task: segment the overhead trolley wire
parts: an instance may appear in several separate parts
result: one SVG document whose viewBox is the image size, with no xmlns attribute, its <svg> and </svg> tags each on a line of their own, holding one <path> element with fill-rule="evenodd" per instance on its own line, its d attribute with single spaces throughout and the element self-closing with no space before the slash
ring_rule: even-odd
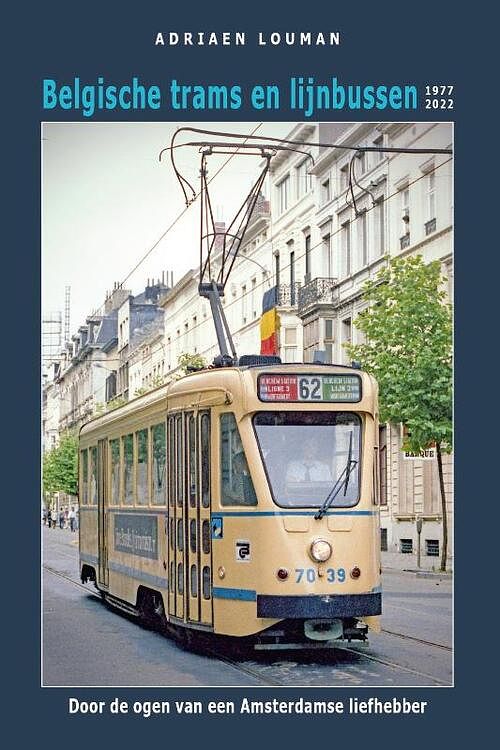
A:
<svg viewBox="0 0 500 750">
<path fill-rule="evenodd" d="M 256 290 L 268 283 L 268 279 L 261 281 L 254 286 L 230 302 L 224 305 L 224 310 L 226 310 L 243 299 L 248 296 Z M 439 164 L 413 180 L 408 182 L 408 187 L 417 183 L 432 173 L 454 160 L 450 158 Z M 194 331 L 206 323 L 212 321 L 208 318 L 201 321 L 189 329 L 189 332 Z M 384 204 L 399 195 L 400 191 L 396 190 L 383 199 Z M 323 242 L 319 242 L 311 247 L 308 251 L 309 253 L 323 246 Z M 343 227 L 341 227 L 329 235 L 331 239 L 341 233 Z M 305 257 L 306 253 L 305 251 L 295 257 L 295 262 Z M 375 208 L 378 203 L 376 203 L 361 213 L 366 214 Z M 279 271 L 285 271 L 290 268 L 291 264 L 289 263 L 281 267 Z M 354 218 L 353 223 L 363 214 L 359 213 Z M 200 354 L 209 351 L 209 347 L 200 352 Z M 235 333 L 237 333 L 242 329 L 238 329 Z"/>
<path fill-rule="evenodd" d="M 140 266 L 151 254 L 165 237 L 185 214 L 194 200 L 201 194 L 199 192 L 195 194 L 193 199 L 169 225 L 155 242 L 139 260 L 120 283 L 120 289 Z M 211 183 L 233 158 L 237 153 L 236 151 L 228 157 L 207 182 Z M 241 134 L 239 135 L 244 139 L 255 137 L 254 134 L 264 123 L 260 122 L 249 135 Z"/>
<path fill-rule="evenodd" d="M 256 290 L 268 283 L 267 279 L 256 284 L 252 289 L 248 290 L 224 306 L 225 311 L 246 297 Z M 452 161 L 452 157 L 439 164 L 424 174 L 416 178 L 408 183 L 408 187 L 419 182 L 431 173 L 436 171 L 447 164 Z M 196 330 L 205 324 L 212 321 L 207 317 L 189 329 L 189 333 Z M 397 190 L 384 198 L 384 204 L 398 195 L 400 191 Z M 311 252 L 321 247 L 323 243 L 319 242 L 311 247 L 308 252 Z M 342 226 L 330 235 L 330 239 L 338 235 L 342 231 Z M 197 354 L 202 355 L 211 350 L 212 346 L 207 347 Z M 295 257 L 295 262 L 305 257 L 305 251 Z M 281 271 L 285 271 L 290 268 L 291 264 L 289 263 L 280 268 Z M 368 213 L 374 209 L 377 204 L 375 204 L 362 213 Z M 97 390 L 97 393 L 105 389 L 105 384 Z M 353 221 L 357 221 L 361 214 L 358 214 Z M 170 372 L 174 372 L 178 368 L 173 368 Z M 234 332 L 239 333 L 241 328 Z M 169 377 L 167 372 L 164 377 Z M 165 350 L 165 344 L 161 345 Z"/>
</svg>

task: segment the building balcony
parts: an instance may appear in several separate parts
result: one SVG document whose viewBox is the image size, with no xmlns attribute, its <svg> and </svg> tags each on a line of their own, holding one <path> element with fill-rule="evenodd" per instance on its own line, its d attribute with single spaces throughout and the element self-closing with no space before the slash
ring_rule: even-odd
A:
<svg viewBox="0 0 500 750">
<path fill-rule="evenodd" d="M 298 303 L 298 299 L 300 287 L 300 283 L 296 282 L 292 284 L 280 284 L 277 288 L 277 306 L 284 307 L 296 307 Z"/>
<path fill-rule="evenodd" d="M 330 305 L 334 303 L 334 288 L 337 283 L 337 279 L 333 278 L 315 278 L 310 281 L 299 288 L 298 293 L 298 312 L 301 317 L 305 315 L 318 305 Z"/>
<path fill-rule="evenodd" d="M 298 282 L 291 284 L 282 284 L 275 286 L 263 293 L 263 310 L 269 310 L 275 307 L 286 307 L 293 308 L 297 307 L 300 285 Z"/>
<path fill-rule="evenodd" d="M 432 233 L 436 231 L 436 218 L 433 218 L 425 223 L 424 227 L 425 229 L 425 235 L 427 236 Z"/>
<path fill-rule="evenodd" d="M 400 238 L 400 246 L 401 250 L 403 250 L 409 247 L 411 243 L 410 240 L 410 234 L 409 232 L 405 234 Z"/>
</svg>

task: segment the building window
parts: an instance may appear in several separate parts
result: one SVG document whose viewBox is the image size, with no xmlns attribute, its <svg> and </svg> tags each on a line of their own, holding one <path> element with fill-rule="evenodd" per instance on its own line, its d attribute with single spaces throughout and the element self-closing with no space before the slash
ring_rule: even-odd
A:
<svg viewBox="0 0 500 750">
<path fill-rule="evenodd" d="M 385 158 L 385 155 L 383 151 L 378 152 L 373 152 L 373 164 L 374 166 Z M 379 148 L 383 148 L 384 144 L 384 137 L 382 133 L 380 136 L 376 137 L 373 141 L 373 146 Z"/>
<path fill-rule="evenodd" d="M 342 321 L 342 347 L 344 363 L 348 365 L 350 361 L 349 356 L 345 348 L 344 344 L 350 344 L 352 340 L 352 323 L 351 318 L 347 318 Z"/>
<path fill-rule="evenodd" d="M 380 539 L 381 545 L 381 551 L 388 551 L 388 547 L 387 528 L 381 528 L 380 531 L 381 535 Z"/>
<path fill-rule="evenodd" d="M 324 319 L 324 347 L 326 359 L 326 362 L 331 363 L 333 362 L 333 351 L 334 329 L 334 323 L 333 319 Z"/>
<path fill-rule="evenodd" d="M 402 228 L 402 235 L 409 234 L 410 232 L 410 213 L 409 192 L 409 188 L 407 187 L 400 191 L 400 204 L 401 208 Z"/>
<path fill-rule="evenodd" d="M 290 303 L 293 307 L 296 303 L 295 296 L 295 253 L 293 249 L 293 242 L 289 242 L 288 245 L 290 251 L 289 254 L 290 283 Z"/>
<path fill-rule="evenodd" d="M 279 289 L 280 283 L 280 255 L 278 251 L 276 254 L 275 252 L 275 281 L 276 287 L 278 287 Z"/>
<path fill-rule="evenodd" d="M 367 213 L 365 209 L 358 218 L 357 226 L 358 228 L 358 233 L 359 255 L 361 262 L 362 268 L 368 264 L 368 249 L 367 226 Z"/>
<path fill-rule="evenodd" d="M 321 205 L 328 203 L 331 199 L 331 186 L 330 179 L 328 178 L 321 183 Z"/>
<path fill-rule="evenodd" d="M 310 280 L 311 276 L 311 235 L 309 234 L 305 236 L 305 274 L 306 276 L 305 281 L 306 283 Z"/>
<path fill-rule="evenodd" d="M 382 197 L 377 200 L 375 206 L 375 243 L 376 241 L 375 250 L 375 257 L 379 257 L 383 255 L 385 251 L 385 227 L 384 204 L 384 198 Z"/>
<path fill-rule="evenodd" d="M 349 164 L 345 164 L 340 170 L 340 190 L 342 191 L 348 188 L 349 177 L 348 173 L 349 169 Z"/>
<path fill-rule="evenodd" d="M 313 360 L 314 351 L 319 348 L 319 319 L 317 318 L 305 324 L 304 323 L 303 332 L 304 362 L 312 362 Z"/>
<path fill-rule="evenodd" d="M 427 176 L 425 181 L 426 183 L 426 192 L 427 190 L 426 200 L 427 222 L 429 222 L 436 218 L 436 195 L 435 176 L 435 172 L 432 170 Z"/>
<path fill-rule="evenodd" d="M 439 557 L 440 552 L 439 551 L 439 540 L 433 539 L 426 539 L 425 541 L 426 555 L 428 556 Z"/>
<path fill-rule="evenodd" d="M 105 384 L 105 397 L 106 403 L 113 399 L 116 395 L 117 391 L 117 383 L 116 372 L 112 372 L 106 379 Z"/>
<path fill-rule="evenodd" d="M 360 151 L 356 153 L 356 157 L 358 161 L 358 170 L 360 174 L 364 174 L 366 171 L 366 163 L 367 165 L 366 152 L 364 151 Z"/>
<path fill-rule="evenodd" d="M 287 209 L 289 205 L 289 194 L 290 176 L 288 175 L 277 185 L 278 197 L 278 206 L 280 214 L 284 213 Z"/>
<path fill-rule="evenodd" d="M 333 262 L 331 248 L 331 237 L 329 232 L 328 234 L 324 235 L 322 239 L 323 259 L 323 265 L 327 278 L 333 278 Z"/>
<path fill-rule="evenodd" d="M 298 357 L 297 338 L 297 327 L 284 327 L 283 344 L 283 361 L 286 362 L 293 363 L 299 361 Z"/>
<path fill-rule="evenodd" d="M 312 180 L 311 175 L 308 174 L 308 159 L 305 159 L 300 163 L 296 169 L 297 198 L 301 197 L 310 191 L 312 186 Z"/>
<path fill-rule="evenodd" d="M 251 281 L 251 315 L 252 319 L 257 318 L 257 296 L 256 292 L 257 286 L 257 279 L 254 277 Z"/>
<path fill-rule="evenodd" d="M 246 325 L 247 319 L 247 289 L 246 285 L 242 285 L 242 323 Z"/>
<path fill-rule="evenodd" d="M 344 271 L 344 276 L 349 276 L 351 273 L 351 229 L 350 222 L 348 221 L 342 224 L 342 234 L 341 238 L 342 246 L 342 255 Z"/>
<path fill-rule="evenodd" d="M 413 540 L 410 538 L 406 538 L 404 539 L 400 539 L 400 552 L 403 554 L 412 554 L 413 552 Z"/>
</svg>

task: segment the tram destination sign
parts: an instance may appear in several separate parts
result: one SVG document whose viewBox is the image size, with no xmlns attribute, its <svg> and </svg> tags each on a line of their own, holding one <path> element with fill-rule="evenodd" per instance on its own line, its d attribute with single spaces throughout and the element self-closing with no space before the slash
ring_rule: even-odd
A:
<svg viewBox="0 0 500 750">
<path fill-rule="evenodd" d="M 258 398 L 264 402 L 355 402 L 359 402 L 361 398 L 361 379 L 360 375 L 344 374 L 261 374 L 258 378 Z"/>
</svg>

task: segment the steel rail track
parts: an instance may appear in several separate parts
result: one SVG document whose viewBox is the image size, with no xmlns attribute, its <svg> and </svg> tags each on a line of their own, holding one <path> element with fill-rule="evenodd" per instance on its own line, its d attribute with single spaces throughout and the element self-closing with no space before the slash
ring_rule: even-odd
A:
<svg viewBox="0 0 500 750">
<path fill-rule="evenodd" d="M 427 673 L 416 670 L 410 667 L 406 667 L 395 662 L 392 662 L 386 659 L 381 658 L 347 646 L 340 645 L 336 648 L 362 656 L 369 660 L 389 667 L 395 670 L 403 671 L 429 680 L 439 685 L 448 687 L 451 686 L 449 682 L 436 677 Z"/>
<path fill-rule="evenodd" d="M 359 650 L 340 644 L 334 648 L 351 653 L 395 670 L 403 671 L 429 680 L 438 685 L 449 686 L 448 682 L 427 673 L 416 670 L 410 667 L 406 667 L 394 662 L 367 653 L 363 650 Z M 239 671 L 256 679 L 264 685 L 272 687 L 289 687 L 289 685 L 263 677 L 259 671 L 251 668 L 240 662 L 224 656 L 210 649 L 205 648 L 204 652 Z M 57 570 L 44 563 L 43 568 L 49 572 L 67 581 L 73 585 L 100 599 L 99 591 L 93 591 L 87 586 L 75 580 L 68 575 Z M 383 629 L 383 633 L 414 642 L 451 651 L 451 647 Z"/>
<path fill-rule="evenodd" d="M 454 649 L 452 647 L 444 644 L 433 642 L 415 637 L 407 634 L 400 633 L 382 628 L 381 632 L 385 634 L 414 642 L 421 644 L 438 648 L 448 651 L 452 651 Z"/>
<path fill-rule="evenodd" d="M 258 680 L 264 685 L 272 687 L 282 687 L 285 683 L 280 683 L 263 677 L 260 673 L 229 658 L 222 656 L 214 651 L 209 649 L 204 649 L 204 651 L 220 661 L 238 670 L 239 672 L 248 674 Z M 97 590 L 93 591 L 88 586 L 76 581 L 68 575 L 61 572 L 44 563 L 43 568 L 48 572 L 65 580 L 78 588 L 82 589 L 88 594 L 92 595 L 101 600 L 101 596 Z"/>
<path fill-rule="evenodd" d="M 382 628 L 381 632 L 387 635 L 407 640 L 424 645 L 439 648 L 448 651 L 453 651 L 452 647 L 444 644 L 430 641 L 406 634 Z M 55 570 L 44 564 L 44 567 L 56 574 L 63 575 Z M 88 592 L 88 588 L 82 584 L 72 581 L 77 585 L 78 585 Z M 65 554 L 66 557 L 72 558 L 72 555 Z"/>
</svg>

